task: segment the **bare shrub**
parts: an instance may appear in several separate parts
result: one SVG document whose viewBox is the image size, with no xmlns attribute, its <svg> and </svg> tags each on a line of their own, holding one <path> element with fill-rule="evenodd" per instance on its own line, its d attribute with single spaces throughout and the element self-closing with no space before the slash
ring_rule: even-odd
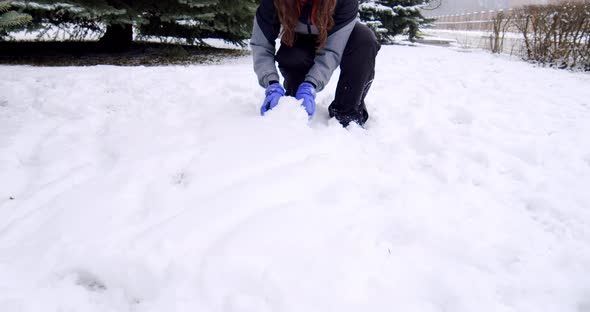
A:
<svg viewBox="0 0 590 312">
<path fill-rule="evenodd" d="M 512 18 L 514 27 L 523 35 L 524 45 L 524 55 L 525 59 L 563 68 L 581 68 L 585 70 L 590 70 L 590 1 L 586 0 L 582 2 L 548 5 L 530 5 L 515 10 Z"/>
<path fill-rule="evenodd" d="M 512 19 L 512 15 L 504 13 L 503 11 L 499 11 L 494 17 L 491 22 L 490 48 L 493 53 L 502 53 L 504 49 L 504 41 L 506 33 L 511 25 Z"/>
</svg>

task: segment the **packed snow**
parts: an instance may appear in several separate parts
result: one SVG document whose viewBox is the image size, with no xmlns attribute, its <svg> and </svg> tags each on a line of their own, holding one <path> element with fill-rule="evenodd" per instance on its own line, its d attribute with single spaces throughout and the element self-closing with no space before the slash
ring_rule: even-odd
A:
<svg viewBox="0 0 590 312">
<path fill-rule="evenodd" d="M 249 57 L 218 65 L 153 67 L 62 67 L 0 66 L 0 312 L 74 311 L 204 311 L 263 311 L 548 312 L 590 312 L 590 75 L 537 67 L 505 57 L 426 46 L 384 46 L 379 55 L 375 82 L 366 102 L 371 116 L 365 130 L 354 126 L 345 129 L 327 116 L 327 107 L 334 95 L 336 79 L 318 96 L 318 111 L 311 123 L 295 99 L 286 98 L 267 117 L 258 116 L 264 91 L 257 84 Z"/>
</svg>

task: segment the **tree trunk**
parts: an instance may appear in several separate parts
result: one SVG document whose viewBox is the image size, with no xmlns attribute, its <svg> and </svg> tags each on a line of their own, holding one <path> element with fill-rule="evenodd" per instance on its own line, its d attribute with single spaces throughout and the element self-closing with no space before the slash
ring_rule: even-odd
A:
<svg viewBox="0 0 590 312">
<path fill-rule="evenodd" d="M 108 26 L 105 33 L 99 41 L 105 49 L 110 50 L 123 50 L 129 48 L 133 40 L 133 28 L 131 24 L 113 24 Z"/>
</svg>

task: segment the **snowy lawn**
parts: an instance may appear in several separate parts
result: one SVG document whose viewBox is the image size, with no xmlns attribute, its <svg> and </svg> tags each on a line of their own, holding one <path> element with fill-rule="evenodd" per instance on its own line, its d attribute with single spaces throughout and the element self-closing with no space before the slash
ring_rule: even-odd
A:
<svg viewBox="0 0 590 312">
<path fill-rule="evenodd" d="M 368 101 L 371 118 L 366 129 L 344 129 L 327 117 L 327 107 L 333 96 L 336 79 L 319 96 L 318 116 L 308 125 L 304 111 L 290 98 L 265 118 L 258 116 L 264 90 L 257 86 L 249 57 L 218 66 L 128 68 L 107 66 L 71 68 L 0 67 L 0 312 L 95 311 L 282 311 L 526 312 L 590 312 L 590 75 L 540 68 L 484 53 L 461 53 L 445 48 L 384 46 L 379 56 L 376 80 Z"/>
</svg>

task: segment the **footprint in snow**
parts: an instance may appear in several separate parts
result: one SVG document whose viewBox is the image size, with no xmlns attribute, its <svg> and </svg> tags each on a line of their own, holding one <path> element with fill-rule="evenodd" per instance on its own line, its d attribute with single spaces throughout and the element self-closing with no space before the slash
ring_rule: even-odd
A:
<svg viewBox="0 0 590 312">
<path fill-rule="evenodd" d="M 76 274 L 75 283 L 89 291 L 96 292 L 101 292 L 107 290 L 106 284 L 100 280 L 97 276 L 89 272 L 85 271 L 79 271 L 74 274 Z"/>
<path fill-rule="evenodd" d="M 586 301 L 581 302 L 578 306 L 578 311 L 581 312 L 590 312 L 590 299 L 589 299 Z"/>
<path fill-rule="evenodd" d="M 473 114 L 469 111 L 462 108 L 457 108 L 455 109 L 454 109 L 449 119 L 452 122 L 459 125 L 469 125 L 473 122 L 474 118 Z"/>
<path fill-rule="evenodd" d="M 81 270 L 73 272 L 74 277 L 73 280 L 76 285 L 81 287 L 90 292 L 102 295 L 109 290 L 105 282 L 96 275 L 88 271 L 84 270 Z M 130 296 L 126 298 L 130 305 L 136 305 L 141 303 L 140 299 L 134 296 Z"/>
<path fill-rule="evenodd" d="M 433 154 L 438 154 L 442 153 L 443 148 L 438 142 L 425 132 L 422 130 L 416 130 L 411 132 L 409 138 L 411 146 L 417 153 L 422 155 Z"/>
<path fill-rule="evenodd" d="M 245 294 L 234 294 L 229 296 L 225 299 L 225 303 L 223 309 L 224 312 L 232 312 L 236 311 L 245 312 L 269 312 L 273 310 L 270 304 L 263 298 L 258 297 Z"/>
<path fill-rule="evenodd" d="M 185 187 L 190 184 L 190 174 L 186 172 L 178 172 L 172 176 L 172 184 L 179 186 Z"/>
<path fill-rule="evenodd" d="M 529 198 L 525 203 L 525 208 L 529 213 L 531 218 L 541 226 L 546 231 L 558 235 L 563 235 L 567 230 L 567 220 L 565 216 L 557 210 L 549 200 L 542 198 Z"/>
</svg>

